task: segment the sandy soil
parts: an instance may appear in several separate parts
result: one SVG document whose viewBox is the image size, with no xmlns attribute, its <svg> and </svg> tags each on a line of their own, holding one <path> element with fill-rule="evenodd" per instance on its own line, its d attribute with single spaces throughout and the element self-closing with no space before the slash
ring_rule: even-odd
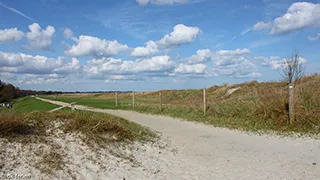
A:
<svg viewBox="0 0 320 180">
<path fill-rule="evenodd" d="M 281 137 L 274 135 L 256 135 L 243 132 L 230 130 L 222 128 L 215 128 L 210 126 L 168 117 L 142 114 L 130 111 L 114 110 L 105 110 L 76 105 L 77 109 L 94 111 L 112 114 L 132 121 L 148 127 L 162 134 L 162 138 L 158 143 L 163 145 L 149 144 L 144 145 L 140 144 L 133 145 L 131 149 L 123 149 L 131 153 L 141 166 L 139 167 L 126 166 L 115 161 L 104 161 L 107 166 L 112 167 L 118 167 L 113 171 L 105 171 L 102 173 L 93 172 L 90 176 L 85 174 L 86 170 L 80 171 L 77 169 L 74 170 L 82 174 L 84 178 L 95 179 L 118 179 L 124 177 L 127 179 L 245 179 L 319 179 L 320 175 L 320 141 L 313 138 Z M 45 101 L 63 106 L 71 106 L 67 103 L 48 100 L 43 100 Z M 88 165 L 87 160 L 79 161 L 74 160 L 81 166 Z M 91 168 L 96 170 L 99 168 Z"/>
<path fill-rule="evenodd" d="M 65 134 L 60 130 L 55 128 L 50 136 L 46 138 L 45 142 L 42 141 L 30 143 L 25 143 L 9 142 L 8 140 L 0 138 L 0 179 L 44 179 L 46 180 L 59 179 L 68 180 L 66 179 L 89 180 L 108 179 L 112 180 L 119 179 L 156 179 L 158 174 L 163 174 L 161 170 L 167 168 L 165 164 L 172 164 L 173 159 L 169 157 L 174 157 L 176 152 L 167 143 L 168 141 L 160 140 L 156 142 L 149 142 L 145 144 L 136 142 L 131 144 L 113 144 L 106 147 L 101 147 L 87 144 L 81 139 L 79 134 Z"/>
</svg>

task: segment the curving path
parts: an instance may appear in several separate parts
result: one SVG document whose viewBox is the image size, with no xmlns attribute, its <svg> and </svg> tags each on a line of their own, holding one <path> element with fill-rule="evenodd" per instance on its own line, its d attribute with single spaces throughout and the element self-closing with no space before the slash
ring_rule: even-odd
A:
<svg viewBox="0 0 320 180">
<path fill-rule="evenodd" d="M 213 127 L 206 125 L 162 116 L 142 114 L 137 112 L 131 111 L 100 109 L 78 105 L 74 105 L 78 109 L 106 113 L 121 117 L 140 124 L 162 133 L 163 137 L 170 140 L 172 146 L 176 147 L 177 151 L 176 155 L 173 157 L 166 154 L 160 155 L 158 176 L 154 176 L 155 179 L 241 179 L 245 180 L 252 179 L 309 179 L 320 179 L 320 141 L 312 138 L 283 138 L 273 135 L 254 135 L 243 132 Z M 38 98 L 36 99 L 63 106 L 71 106 L 67 103 Z"/>
</svg>

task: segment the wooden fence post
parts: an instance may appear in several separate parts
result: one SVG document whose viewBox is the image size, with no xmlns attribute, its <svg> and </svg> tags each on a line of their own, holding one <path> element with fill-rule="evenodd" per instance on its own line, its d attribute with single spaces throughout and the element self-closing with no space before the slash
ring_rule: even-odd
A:
<svg viewBox="0 0 320 180">
<path fill-rule="evenodd" d="M 75 103 L 73 102 L 72 101 L 71 106 L 72 111 L 75 111 Z"/>
<path fill-rule="evenodd" d="M 162 91 L 161 89 L 159 93 L 160 105 L 160 111 L 162 111 Z"/>
<path fill-rule="evenodd" d="M 132 96 L 132 106 L 134 109 L 135 105 L 135 93 L 133 91 Z"/>
<path fill-rule="evenodd" d="M 118 106 L 118 93 L 116 91 L 116 106 Z"/>
<path fill-rule="evenodd" d="M 294 87 L 293 85 L 289 85 L 289 102 L 288 100 L 289 106 L 289 124 L 293 122 L 295 118 L 294 107 Z"/>
<path fill-rule="evenodd" d="M 203 89 L 203 109 L 204 107 L 203 112 L 204 110 L 204 115 L 206 115 L 206 89 Z"/>
</svg>

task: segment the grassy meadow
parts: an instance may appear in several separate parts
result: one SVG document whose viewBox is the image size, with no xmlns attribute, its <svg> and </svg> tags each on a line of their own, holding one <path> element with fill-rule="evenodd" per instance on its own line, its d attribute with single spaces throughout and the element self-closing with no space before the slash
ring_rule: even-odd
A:
<svg viewBox="0 0 320 180">
<path fill-rule="evenodd" d="M 299 132 L 305 134 L 318 134 L 320 130 L 320 74 L 315 74 L 310 76 L 305 77 L 296 83 L 295 90 L 295 121 L 289 124 L 288 121 L 288 88 L 286 82 L 267 82 L 259 83 L 255 81 L 241 84 L 217 86 L 214 86 L 207 89 L 207 115 L 203 116 L 203 103 L 202 90 L 162 90 L 162 96 L 163 108 L 160 112 L 159 99 L 159 92 L 143 92 L 135 93 L 135 108 L 132 107 L 132 94 L 128 93 L 118 94 L 118 106 L 115 106 L 115 93 L 91 94 L 69 94 L 59 95 L 57 100 L 65 102 L 75 102 L 81 105 L 85 105 L 98 108 L 136 110 L 140 112 L 165 115 L 208 124 L 221 127 L 251 131 Z M 51 95 L 44 98 L 53 99 Z M 230 94 L 233 89 L 235 91 Z"/>
<path fill-rule="evenodd" d="M 21 113 L 30 112 L 35 110 L 42 111 L 48 111 L 56 108 L 60 106 L 44 102 L 31 97 L 22 97 L 24 98 L 15 99 L 13 102 L 13 107 L 12 109 L 8 109 L 5 107 L 0 107 L 0 112 L 7 112 L 11 111 L 15 113 Z"/>
</svg>

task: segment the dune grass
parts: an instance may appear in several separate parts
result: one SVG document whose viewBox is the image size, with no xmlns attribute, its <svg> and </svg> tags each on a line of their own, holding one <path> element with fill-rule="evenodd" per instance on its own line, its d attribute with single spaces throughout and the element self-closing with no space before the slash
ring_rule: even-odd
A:
<svg viewBox="0 0 320 180">
<path fill-rule="evenodd" d="M 288 123 L 288 89 L 285 82 L 267 82 L 259 83 L 255 81 L 241 84 L 232 85 L 214 86 L 207 89 L 207 115 L 203 116 L 202 94 L 202 90 L 166 90 L 162 91 L 163 99 L 163 110 L 160 112 L 159 103 L 159 92 L 135 93 L 135 108 L 132 108 L 132 93 L 119 94 L 119 106 L 115 106 L 115 93 L 95 94 L 70 94 L 59 96 L 57 100 L 65 102 L 77 102 L 77 104 L 85 105 L 98 108 L 119 109 L 127 109 L 147 113 L 166 115 L 204 123 L 216 126 L 252 131 L 298 132 L 305 134 L 319 134 L 320 130 L 320 74 L 315 74 L 306 77 L 297 82 L 295 89 L 295 110 L 296 114 L 294 122 Z M 232 94 L 228 94 L 228 91 L 236 89 Z M 50 99 L 52 97 L 45 97 Z"/>
<path fill-rule="evenodd" d="M 66 133 L 78 133 L 82 134 L 86 142 L 104 144 L 111 141 L 123 142 L 126 141 L 143 141 L 150 140 L 157 136 L 148 129 L 124 119 L 107 114 L 93 112 L 79 111 L 74 112 L 65 110 L 66 111 L 57 111 L 54 113 L 50 113 L 42 111 L 34 111 L 20 114 L 16 114 L 12 112 L 1 112 L 0 117 L 0 137 L 12 139 L 23 138 L 24 141 L 28 137 L 32 138 L 33 136 L 39 137 L 48 135 L 46 130 L 54 128 L 53 122 L 61 124 L 62 130 Z"/>
<path fill-rule="evenodd" d="M 36 135 L 37 136 L 46 136 L 46 130 L 52 128 L 52 122 L 58 122 L 63 124 L 63 132 L 80 133 L 84 136 L 87 141 L 92 140 L 96 142 L 112 140 L 113 141 L 125 141 L 146 140 L 156 136 L 155 134 L 149 130 L 139 125 L 124 119 L 107 114 L 101 113 L 81 111 L 76 111 L 72 112 L 69 107 L 52 113 L 47 111 L 59 107 L 55 105 L 41 101 L 31 97 L 25 97 L 14 101 L 14 108 L 12 109 L 3 108 L 0 112 L 0 137 L 7 137 L 11 138 Z"/>
<path fill-rule="evenodd" d="M 57 171 L 66 169 L 68 161 L 67 153 L 60 144 L 53 140 L 57 138 L 75 138 L 71 141 L 77 140 L 81 140 L 91 148 L 93 152 L 98 153 L 101 149 L 108 150 L 115 155 L 120 158 L 133 160 L 125 154 L 117 151 L 117 148 L 125 146 L 132 142 L 138 141 L 143 143 L 147 141 L 152 141 L 156 140 L 158 136 L 152 131 L 142 126 L 124 119 L 103 113 L 91 112 L 77 110 L 72 112 L 70 108 L 66 108 L 53 112 L 47 112 L 57 106 L 29 97 L 15 100 L 15 109 L 9 109 L 5 108 L 0 111 L 0 142 L 4 142 L 11 148 L 21 147 L 20 144 L 27 150 L 33 153 L 29 156 L 34 156 L 34 160 L 26 163 L 37 168 L 41 172 L 48 175 L 53 176 Z M 0 155 L 0 159 L 3 159 L 6 154 L 12 155 L 12 150 L 5 148 L 7 151 Z M 27 158 L 18 153 L 15 157 L 20 158 Z M 0 161 L 0 167 L 4 166 Z"/>
</svg>

